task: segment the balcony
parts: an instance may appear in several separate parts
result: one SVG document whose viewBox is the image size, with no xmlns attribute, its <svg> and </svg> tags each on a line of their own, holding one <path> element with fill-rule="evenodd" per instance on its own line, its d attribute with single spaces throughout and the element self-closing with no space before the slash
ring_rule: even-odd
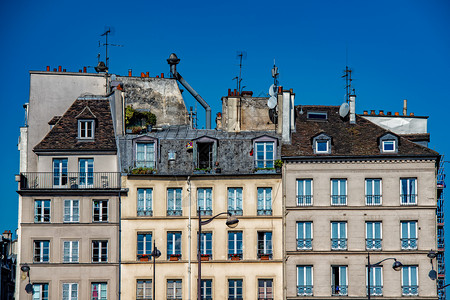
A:
<svg viewBox="0 0 450 300">
<path fill-rule="evenodd" d="M 400 195 L 401 205 L 404 206 L 413 205 L 417 205 L 417 194 L 402 194 Z"/>
<path fill-rule="evenodd" d="M 401 246 L 402 250 L 416 250 L 417 248 L 417 238 L 402 238 L 401 241 Z"/>
<path fill-rule="evenodd" d="M 334 250 L 347 250 L 347 238 L 332 238 L 331 241 L 331 249 Z"/>
<path fill-rule="evenodd" d="M 298 238 L 297 241 L 297 250 L 312 250 L 312 238 Z"/>
<path fill-rule="evenodd" d="M 348 294 L 348 286 L 346 285 L 332 285 L 332 296 L 347 296 Z"/>
<path fill-rule="evenodd" d="M 373 286 L 371 284 L 370 289 L 370 295 L 375 296 L 381 296 L 383 295 L 382 291 L 383 287 L 381 285 L 377 285 Z M 367 291 L 367 286 L 366 289 Z"/>
<path fill-rule="evenodd" d="M 311 285 L 298 285 L 297 288 L 297 295 L 300 296 L 312 296 L 313 294 L 313 286 Z"/>
<path fill-rule="evenodd" d="M 312 205 L 312 201 L 313 197 L 312 195 L 297 195 L 297 206 L 310 206 Z"/>
<path fill-rule="evenodd" d="M 260 216 L 271 216 L 272 214 L 272 209 L 257 209 L 257 215 Z"/>
<path fill-rule="evenodd" d="M 69 189 L 73 190 L 88 189 L 120 189 L 121 185 L 120 176 L 120 172 L 87 172 L 83 173 L 77 172 L 62 172 L 58 173 L 48 172 L 28 172 L 20 174 L 20 190 L 27 190 L 52 189 Z"/>
<path fill-rule="evenodd" d="M 332 195 L 331 198 L 331 205 L 334 206 L 343 206 L 347 205 L 347 195 Z"/>
<path fill-rule="evenodd" d="M 367 238 L 366 241 L 366 250 L 381 250 L 382 248 L 382 239 L 380 238 Z"/>
<path fill-rule="evenodd" d="M 418 286 L 416 285 L 410 285 L 406 286 L 402 286 L 402 295 L 407 296 L 413 296 L 418 295 Z"/>
<path fill-rule="evenodd" d="M 366 205 L 369 206 L 377 206 L 381 205 L 381 195 L 366 195 Z"/>
</svg>

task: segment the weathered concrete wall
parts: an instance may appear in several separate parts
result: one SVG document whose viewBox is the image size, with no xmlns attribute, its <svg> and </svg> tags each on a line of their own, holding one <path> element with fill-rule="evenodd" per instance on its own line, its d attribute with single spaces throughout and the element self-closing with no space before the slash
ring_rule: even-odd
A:
<svg viewBox="0 0 450 300">
<path fill-rule="evenodd" d="M 408 134 L 423 133 L 427 133 L 427 118 L 423 117 L 414 117 L 392 116 L 380 116 L 360 115 L 364 118 L 380 126 L 397 134 Z"/>
</svg>

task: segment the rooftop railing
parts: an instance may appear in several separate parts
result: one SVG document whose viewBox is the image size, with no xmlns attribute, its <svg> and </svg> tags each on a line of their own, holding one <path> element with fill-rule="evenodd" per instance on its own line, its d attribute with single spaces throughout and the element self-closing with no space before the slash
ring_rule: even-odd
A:
<svg viewBox="0 0 450 300">
<path fill-rule="evenodd" d="M 52 189 L 116 189 L 121 188 L 120 173 L 116 172 L 86 172 L 82 173 L 78 172 L 62 172 L 58 173 L 50 172 L 29 172 L 20 174 L 20 190 Z"/>
</svg>

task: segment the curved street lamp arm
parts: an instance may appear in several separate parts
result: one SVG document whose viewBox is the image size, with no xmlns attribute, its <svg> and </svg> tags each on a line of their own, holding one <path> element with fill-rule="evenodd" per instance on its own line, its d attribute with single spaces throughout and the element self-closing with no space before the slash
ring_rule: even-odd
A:
<svg viewBox="0 0 450 300">
<path fill-rule="evenodd" d="M 210 222 L 216 218 L 221 215 L 227 214 L 227 215 L 231 216 L 231 213 L 229 212 L 224 212 L 220 213 L 212 217 L 207 220 L 201 221 L 201 225 L 205 225 L 210 223 Z M 198 215 L 201 217 L 200 214 Z M 200 209 L 199 212 L 200 213 Z"/>
<path fill-rule="evenodd" d="M 370 264 L 369 266 L 371 267 L 378 266 L 383 262 L 387 260 L 392 260 L 397 261 L 397 259 L 395 258 L 386 258 L 374 264 Z"/>
</svg>

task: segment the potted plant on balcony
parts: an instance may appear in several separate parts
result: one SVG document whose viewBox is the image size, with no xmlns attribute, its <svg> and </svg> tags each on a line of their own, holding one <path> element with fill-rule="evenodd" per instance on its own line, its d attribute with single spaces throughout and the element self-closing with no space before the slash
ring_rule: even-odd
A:
<svg viewBox="0 0 450 300">
<path fill-rule="evenodd" d="M 139 262 L 140 261 L 149 261 L 149 256 L 146 254 L 140 254 L 142 255 L 138 255 Z"/>
<path fill-rule="evenodd" d="M 182 254 L 170 254 L 170 261 L 178 261 L 180 259 L 181 255 Z"/>
<path fill-rule="evenodd" d="M 208 261 L 210 260 L 210 256 L 212 255 L 209 254 L 201 254 L 201 261 Z"/>
<path fill-rule="evenodd" d="M 241 255 L 239 254 L 230 254 L 230 257 L 232 261 L 237 261 L 241 260 Z"/>
<path fill-rule="evenodd" d="M 281 169 L 283 164 L 282 160 L 278 159 L 276 160 L 275 160 L 274 164 L 276 171 L 276 173 L 281 173 Z"/>
</svg>

